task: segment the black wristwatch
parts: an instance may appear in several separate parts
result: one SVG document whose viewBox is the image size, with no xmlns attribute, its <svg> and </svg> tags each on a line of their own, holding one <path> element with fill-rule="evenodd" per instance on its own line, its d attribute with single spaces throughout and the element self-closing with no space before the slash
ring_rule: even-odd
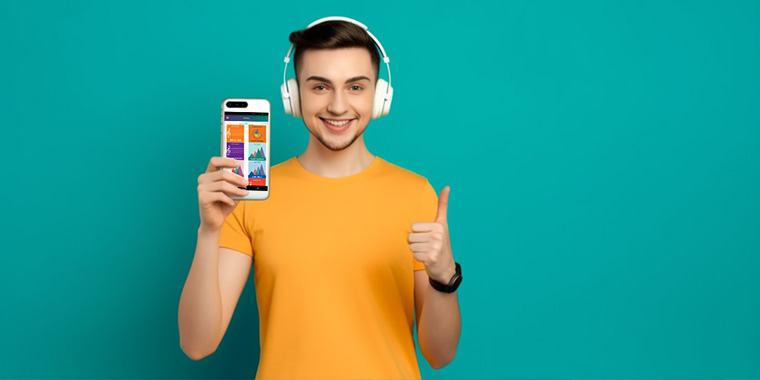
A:
<svg viewBox="0 0 760 380">
<path fill-rule="evenodd" d="M 429 282 L 433 288 L 441 292 L 448 293 L 452 293 L 456 291 L 462 280 L 461 269 L 460 264 L 455 262 L 456 266 L 456 272 L 449 282 L 448 284 L 443 284 L 434 280 L 431 278 L 429 278 Z"/>
</svg>

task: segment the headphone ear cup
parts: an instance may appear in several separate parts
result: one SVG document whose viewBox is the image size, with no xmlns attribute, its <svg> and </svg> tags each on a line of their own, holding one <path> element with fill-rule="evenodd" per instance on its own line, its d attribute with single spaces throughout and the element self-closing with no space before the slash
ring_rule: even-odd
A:
<svg viewBox="0 0 760 380">
<path fill-rule="evenodd" d="M 373 110 L 371 118 L 376 119 L 380 117 L 388 115 L 390 108 L 392 98 L 393 90 L 384 79 L 378 79 L 375 90 Z"/>
<path fill-rule="evenodd" d="M 291 78 L 288 80 L 288 84 L 291 102 L 293 115 L 295 117 L 302 117 L 301 113 L 300 94 L 298 84 L 296 78 Z"/>
<path fill-rule="evenodd" d="M 292 108 L 289 95 L 288 94 L 286 83 L 281 84 L 281 94 L 283 103 L 284 111 L 287 114 L 291 114 L 292 116 Z"/>
<path fill-rule="evenodd" d="M 298 86 L 297 82 L 295 78 L 290 78 L 287 82 L 287 88 L 285 82 L 281 86 L 281 91 L 285 113 L 293 115 L 295 117 L 301 117 L 301 112 L 299 94 Z"/>
<path fill-rule="evenodd" d="M 388 92 L 386 96 L 386 100 L 382 111 L 381 116 L 387 116 L 389 113 L 393 96 L 393 89 L 391 85 L 388 85 Z"/>
</svg>

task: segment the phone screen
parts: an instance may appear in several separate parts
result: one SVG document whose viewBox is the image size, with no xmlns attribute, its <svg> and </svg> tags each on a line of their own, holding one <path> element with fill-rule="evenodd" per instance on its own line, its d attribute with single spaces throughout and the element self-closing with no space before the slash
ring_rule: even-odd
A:
<svg viewBox="0 0 760 380">
<path fill-rule="evenodd" d="M 226 157 L 238 160 L 244 163 L 243 167 L 229 169 L 234 173 L 248 179 L 246 189 L 250 191 L 268 191 L 267 155 L 268 151 L 267 146 L 268 142 L 267 129 L 269 122 L 269 113 L 263 112 L 254 112 L 224 111 L 224 120 L 226 135 L 225 145 Z"/>
</svg>

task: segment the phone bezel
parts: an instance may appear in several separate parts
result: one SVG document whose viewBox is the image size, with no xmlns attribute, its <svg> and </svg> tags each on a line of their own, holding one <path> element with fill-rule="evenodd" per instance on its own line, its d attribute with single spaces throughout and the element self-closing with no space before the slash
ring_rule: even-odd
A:
<svg viewBox="0 0 760 380">
<path fill-rule="evenodd" d="M 245 197 L 233 196 L 229 197 L 234 200 L 263 200 L 268 199 L 271 188 L 271 156 L 270 152 L 271 142 L 271 126 L 272 118 L 270 102 L 266 99 L 248 98 L 227 98 L 222 101 L 220 137 L 221 146 L 220 147 L 221 156 L 226 158 L 226 152 L 225 123 L 224 116 L 225 112 L 264 112 L 268 113 L 269 117 L 266 127 L 266 135 L 267 139 L 266 146 L 266 167 L 267 179 L 266 177 L 267 190 L 249 190 L 249 194 Z M 242 107 L 228 107 L 226 102 L 247 102 L 248 106 L 244 108 Z"/>
</svg>

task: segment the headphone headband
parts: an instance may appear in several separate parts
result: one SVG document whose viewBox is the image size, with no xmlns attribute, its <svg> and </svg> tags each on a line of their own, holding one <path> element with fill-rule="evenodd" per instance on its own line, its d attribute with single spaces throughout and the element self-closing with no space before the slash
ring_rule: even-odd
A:
<svg viewBox="0 0 760 380">
<path fill-rule="evenodd" d="M 319 24 L 330 21 L 343 21 L 351 23 L 361 27 L 371 37 L 375 44 L 382 54 L 388 73 L 388 92 L 390 91 L 391 79 L 391 73 L 389 65 L 390 60 L 380 42 L 368 29 L 366 25 L 356 20 L 347 17 L 337 16 L 329 16 L 317 20 L 309 24 L 305 29 L 308 29 Z M 284 59 L 285 66 L 283 73 L 283 86 L 287 86 L 286 73 L 288 64 L 290 61 L 290 57 L 294 48 L 292 43 Z M 289 91 L 283 96 L 290 97 Z"/>
<path fill-rule="evenodd" d="M 361 27 L 365 30 L 369 28 L 362 23 L 356 20 L 347 17 L 339 16 L 328 16 L 330 17 L 325 17 L 317 20 L 309 24 L 306 29 L 310 28 L 318 24 L 329 21 L 343 21 L 347 22 L 352 23 Z"/>
</svg>

